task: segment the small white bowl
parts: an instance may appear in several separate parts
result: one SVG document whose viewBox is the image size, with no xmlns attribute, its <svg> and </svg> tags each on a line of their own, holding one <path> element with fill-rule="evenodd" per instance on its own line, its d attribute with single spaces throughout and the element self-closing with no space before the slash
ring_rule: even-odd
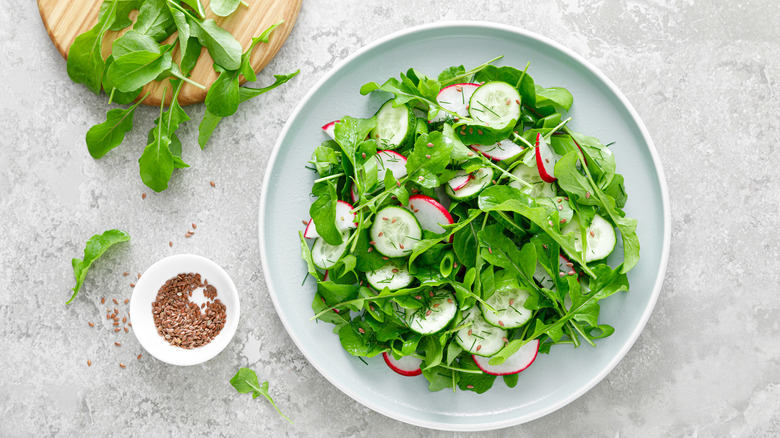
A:
<svg viewBox="0 0 780 438">
<path fill-rule="evenodd" d="M 139 342 L 146 351 L 161 361 L 174 365 L 186 366 L 200 364 L 212 358 L 221 352 L 233 338 L 239 321 L 240 311 L 238 292 L 230 277 L 220 266 L 205 257 L 189 254 L 181 254 L 165 258 L 155 263 L 145 271 L 137 282 L 131 297 L 130 310 L 133 331 Z M 181 273 L 199 273 L 203 282 L 206 280 L 217 289 L 217 298 L 225 305 L 226 317 L 225 325 L 220 332 L 211 342 L 198 348 L 188 349 L 173 346 L 157 333 L 152 312 L 152 304 L 156 299 L 159 290 L 165 282 Z M 199 304 L 205 301 L 199 288 L 190 300 Z"/>
</svg>

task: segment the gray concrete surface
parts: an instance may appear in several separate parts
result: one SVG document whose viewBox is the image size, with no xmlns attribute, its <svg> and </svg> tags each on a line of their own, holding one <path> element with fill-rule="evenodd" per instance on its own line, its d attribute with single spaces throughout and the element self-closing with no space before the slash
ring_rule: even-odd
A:
<svg viewBox="0 0 780 438">
<path fill-rule="evenodd" d="M 778 85 L 780 68 L 780 3 L 769 1 L 638 0 L 633 2 L 560 0 L 551 2 L 399 1 L 384 3 L 347 0 L 306 0 L 290 40 L 260 78 L 301 68 L 301 75 L 279 92 L 257 100 L 223 123 L 205 151 L 196 150 L 196 123 L 184 125 L 181 136 L 191 169 L 175 173 L 170 190 L 154 195 L 138 178 L 136 161 L 145 142 L 146 128 L 132 132 L 121 147 L 97 162 L 88 155 L 83 138 L 88 127 L 104 119 L 105 101 L 68 80 L 64 62 L 47 37 L 33 0 L 8 0 L 0 13 L 0 360 L 0 436 L 197 436 L 451 436 L 404 424 L 372 412 L 338 391 L 310 366 L 285 333 L 266 292 L 258 257 L 256 216 L 263 172 L 274 141 L 298 100 L 334 64 L 362 46 L 395 30 L 431 22 L 470 19 L 512 24 L 545 35 L 573 49 L 605 72 L 634 104 L 655 140 L 669 183 L 673 221 L 672 244 L 668 273 L 657 307 L 638 342 L 613 372 L 592 390 L 560 411 L 527 424 L 486 434 L 505 437 L 780 436 L 780 232 Z M 114 334 L 106 320 L 100 297 L 124 299 L 131 295 L 130 277 L 164 256 L 181 252 L 203 253 L 224 266 L 243 293 L 242 320 L 235 339 L 220 356 L 202 366 L 177 369 L 145 356 L 132 334 Z M 73 280 L 70 259 L 81 254 L 86 238 L 113 226 L 131 233 L 132 242 L 112 251 L 95 265 L 74 305 L 65 306 Z M 239 366 L 250 366 L 271 383 L 272 395 L 296 424 L 288 425 L 265 402 L 236 394 L 227 382 Z M 157 112 L 146 107 L 137 114 L 137 126 L 149 126 Z M 194 238 L 183 238 L 191 222 L 199 224 Z M 193 106 L 193 119 L 201 118 L 203 106 Z"/>
</svg>

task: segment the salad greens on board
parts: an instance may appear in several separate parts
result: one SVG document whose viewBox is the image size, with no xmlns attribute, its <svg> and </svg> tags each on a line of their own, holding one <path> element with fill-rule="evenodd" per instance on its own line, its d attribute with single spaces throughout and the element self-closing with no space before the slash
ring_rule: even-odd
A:
<svg viewBox="0 0 780 438">
<path fill-rule="evenodd" d="M 135 110 L 147 95 L 142 95 L 143 87 L 152 82 L 170 78 L 170 87 L 163 89 L 159 117 L 149 132 L 147 143 L 139 160 L 139 173 L 144 184 L 157 192 L 166 190 L 174 170 L 190 167 L 182 158 L 182 144 L 176 133 L 181 124 L 191 119 L 176 99 L 185 82 L 205 90 L 205 86 L 188 79 L 204 47 L 214 61 L 213 67 L 219 76 L 209 89 L 205 98 L 206 112 L 199 126 L 198 144 L 203 148 L 222 119 L 237 112 L 239 104 L 265 93 L 285 83 L 299 73 L 276 75 L 274 83 L 265 87 L 255 88 L 240 84 L 241 78 L 253 83 L 258 79 L 249 61 L 252 51 L 258 43 L 268 43 L 272 31 L 283 22 L 276 23 L 253 38 L 249 48 L 242 52 L 242 46 L 228 31 L 222 28 L 212 19 L 205 19 L 205 10 L 200 0 L 104 0 L 99 10 L 98 21 L 93 28 L 76 37 L 68 52 L 67 73 L 74 82 L 83 84 L 94 93 L 107 92 L 109 102 L 122 105 L 137 102 L 128 107 L 109 109 L 105 121 L 90 128 L 86 135 L 87 147 L 92 157 L 98 159 L 122 143 L 126 133 L 132 130 Z M 244 2 L 240 0 L 212 0 L 209 7 L 217 16 L 231 15 Z M 102 42 L 107 31 L 120 31 L 132 27 L 113 42 L 111 53 L 106 60 L 102 56 Z M 168 109 L 164 111 L 166 91 L 172 97 Z M 127 15 L 134 10 L 139 11 L 134 24 Z M 163 45 L 175 32 L 177 37 L 172 43 Z M 174 49 L 178 46 L 180 55 L 174 60 Z"/>
<path fill-rule="evenodd" d="M 362 359 L 382 355 L 389 368 L 405 376 L 424 375 L 431 391 L 458 388 L 482 393 L 490 389 L 499 375 L 510 388 L 518 384 L 518 373 L 532 364 L 538 352 L 548 353 L 554 344 L 591 345 L 615 331 L 599 319 L 600 301 L 629 287 L 627 274 L 639 260 L 636 221 L 624 215 L 627 194 L 612 152 L 597 139 L 572 130 L 567 112 L 574 102 L 566 88 L 539 86 L 525 69 L 492 65 L 501 56 L 470 70 L 454 65 L 431 78 L 413 68 L 383 83 L 369 82 L 360 88 L 361 94 L 382 93 L 389 98 L 372 117 L 364 119 L 345 116 L 322 127 L 331 138 L 315 148 L 310 163 L 318 176 L 310 192 L 315 197 L 305 231 L 300 234 L 302 257 L 317 283 L 312 305 L 315 319 L 333 324 L 344 350 Z M 613 267 L 605 261 L 609 257 L 622 262 Z"/>
</svg>

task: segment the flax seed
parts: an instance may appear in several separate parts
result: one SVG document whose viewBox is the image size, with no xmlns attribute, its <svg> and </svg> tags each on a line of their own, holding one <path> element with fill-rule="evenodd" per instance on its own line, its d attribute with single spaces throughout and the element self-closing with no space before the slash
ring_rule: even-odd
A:
<svg viewBox="0 0 780 438">
<path fill-rule="evenodd" d="M 481 350 L 482 346 L 483 345 L 478 345 L 476 349 L 476 351 L 477 351 Z"/>
<path fill-rule="evenodd" d="M 105 304 L 105 297 L 104 297 L 102 298 L 101 299 L 101 304 Z"/>
<path fill-rule="evenodd" d="M 434 293 L 435 292 L 431 291 L 430 290 L 429 295 L 432 299 L 434 297 Z"/>
<path fill-rule="evenodd" d="M 419 295 L 417 295 L 416 294 L 415 299 L 420 300 L 422 297 Z"/>
<path fill-rule="evenodd" d="M 130 287 L 133 288 L 135 287 L 135 283 L 130 283 Z"/>
<path fill-rule="evenodd" d="M 119 342 L 115 342 L 116 347 L 117 346 L 121 346 L 121 343 Z"/>
<path fill-rule="evenodd" d="M 453 303 L 453 300 L 449 298 L 447 300 L 448 303 Z"/>
<path fill-rule="evenodd" d="M 473 389 L 475 387 L 472 385 L 467 385 L 468 390 L 469 389 Z"/>
<path fill-rule="evenodd" d="M 129 331 L 130 330 L 126 327 L 123 327 L 124 330 L 127 334 Z"/>
<path fill-rule="evenodd" d="M 369 247 L 367 251 L 368 252 L 370 253 L 371 251 L 372 253 L 373 247 Z"/>
<path fill-rule="evenodd" d="M 366 331 L 362 328 L 358 328 L 359 333 L 364 334 L 365 332 Z"/>
<path fill-rule="evenodd" d="M 588 233 L 592 236 L 590 237 L 595 237 L 595 233 L 594 231 L 590 231 L 590 233 Z"/>
<path fill-rule="evenodd" d="M 215 187 L 215 183 L 214 181 L 210 181 L 210 183 L 211 187 Z"/>
<path fill-rule="evenodd" d="M 94 327 L 94 323 L 92 322 L 88 322 L 88 323 L 90 327 Z"/>
<path fill-rule="evenodd" d="M 565 218 L 562 218 L 560 221 L 561 224 L 565 224 L 567 222 Z"/>
<path fill-rule="evenodd" d="M 428 144 L 427 142 L 427 147 L 431 148 L 435 145 L 434 144 L 429 142 Z"/>
<path fill-rule="evenodd" d="M 428 316 L 430 316 L 432 312 L 432 310 L 428 310 L 425 315 Z"/>
<path fill-rule="evenodd" d="M 386 261 L 389 260 L 389 258 L 385 256 L 381 257 L 384 258 L 382 259 Z"/>
<path fill-rule="evenodd" d="M 145 200 L 146 199 L 147 195 L 146 193 L 142 193 L 142 200 Z"/>
<path fill-rule="evenodd" d="M 514 299 L 510 299 L 509 302 L 509 304 L 510 306 L 514 304 Z"/>
<path fill-rule="evenodd" d="M 520 105 L 520 101 L 516 99 L 516 101 L 515 99 L 516 104 Z"/>
<path fill-rule="evenodd" d="M 115 297 L 113 300 L 114 304 L 119 304 L 117 299 Z"/>
<path fill-rule="evenodd" d="M 505 337 L 503 337 L 502 340 L 504 343 L 508 343 L 509 342 L 507 338 Z"/>
<path fill-rule="evenodd" d="M 392 273 L 396 274 L 397 273 L 400 271 L 397 269 L 392 269 Z"/>
<path fill-rule="evenodd" d="M 121 329 L 117 327 L 117 328 L 114 329 L 114 332 L 119 332 Z"/>
<path fill-rule="evenodd" d="M 433 305 L 433 308 L 437 308 L 441 305 L 438 303 L 437 303 Z"/>
<path fill-rule="evenodd" d="M 498 322 L 501 327 L 504 327 L 504 325 L 503 321 L 500 321 Z"/>
<path fill-rule="evenodd" d="M 383 232 L 379 232 L 378 235 L 378 237 L 382 237 L 383 236 Z"/>
<path fill-rule="evenodd" d="M 126 368 L 126 365 L 124 363 L 119 363 L 120 368 L 124 368 L 122 369 Z"/>
<path fill-rule="evenodd" d="M 472 335 L 472 329 L 469 329 L 468 334 L 469 336 Z"/>
<path fill-rule="evenodd" d="M 399 244 L 400 249 L 404 250 L 402 249 L 404 249 L 404 245 L 403 244 Z"/>
<path fill-rule="evenodd" d="M 589 197 L 591 196 L 589 191 L 587 191 L 585 196 L 587 200 L 587 198 L 591 198 Z"/>
<path fill-rule="evenodd" d="M 468 152 L 467 154 L 468 156 L 472 156 L 475 154 L 472 152 Z"/>
<path fill-rule="evenodd" d="M 129 272 L 125 272 L 124 271 L 123 276 L 128 276 L 129 274 Z M 116 299 L 113 300 L 116 301 Z"/>
<path fill-rule="evenodd" d="M 169 247 L 172 247 L 173 245 L 172 241 L 169 241 Z"/>
</svg>

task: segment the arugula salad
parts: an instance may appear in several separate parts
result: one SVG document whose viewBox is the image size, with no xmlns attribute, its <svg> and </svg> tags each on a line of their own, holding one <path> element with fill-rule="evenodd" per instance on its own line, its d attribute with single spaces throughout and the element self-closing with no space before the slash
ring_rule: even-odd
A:
<svg viewBox="0 0 780 438">
<path fill-rule="evenodd" d="M 312 304 L 314 319 L 333 324 L 344 350 L 361 359 L 382 355 L 389 368 L 404 376 L 424 375 L 432 392 L 448 388 L 482 393 L 490 389 L 499 375 L 510 388 L 518 383 L 518 374 L 532 364 L 538 353 L 548 353 L 554 344 L 591 345 L 614 332 L 614 328 L 599 320 L 600 300 L 630 288 L 626 274 L 639 262 L 639 245 L 635 221 L 624 214 L 627 194 L 612 152 L 597 139 L 572 130 L 573 120 L 566 115 L 574 100 L 565 88 L 539 86 L 525 69 L 492 65 L 499 57 L 470 70 L 455 65 L 431 78 L 413 68 L 380 84 L 372 81 L 360 87 L 360 94 L 381 93 L 389 98 L 371 118 L 344 117 L 322 127 L 330 138 L 314 149 L 310 163 L 317 176 L 311 191 L 314 198 L 305 230 L 300 233 L 302 256 L 317 284 Z"/>
</svg>

